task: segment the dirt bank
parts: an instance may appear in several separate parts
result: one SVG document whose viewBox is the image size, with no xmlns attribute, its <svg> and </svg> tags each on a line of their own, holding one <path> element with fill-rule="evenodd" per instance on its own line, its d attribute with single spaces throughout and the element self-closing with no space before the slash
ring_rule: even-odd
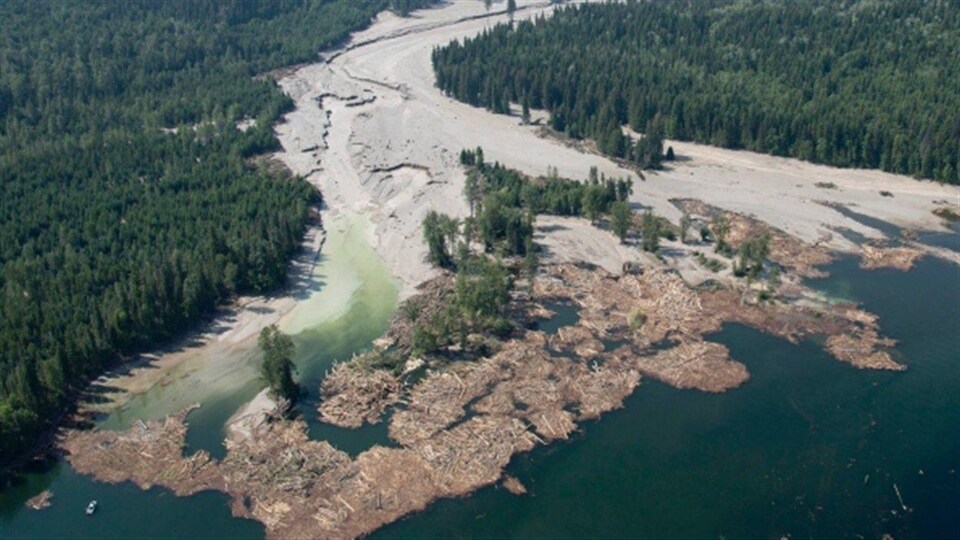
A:
<svg viewBox="0 0 960 540">
<path fill-rule="evenodd" d="M 827 350 L 839 360 L 864 368 L 901 369 L 886 350 L 894 344 L 880 335 L 876 318 L 849 305 L 827 303 L 799 285 L 797 277 L 820 275 L 816 267 L 830 260 L 830 249 L 855 249 L 827 227 L 846 227 L 872 239 L 883 236 L 816 201 L 824 199 L 856 205 L 863 213 L 915 228 L 939 226 L 929 208 L 937 200 L 958 200 L 957 189 L 880 173 L 840 170 L 755 154 L 673 143 L 684 159 L 636 184 L 633 200 L 677 221 L 681 212 L 669 199 L 681 196 L 680 208 L 707 219 L 721 213 L 731 218 L 731 245 L 756 234 L 771 234 L 771 258 L 789 271 L 772 302 L 757 300 L 757 292 L 724 275 L 720 289 L 697 289 L 633 248 L 620 248 L 609 234 L 574 219 L 570 228 L 562 219 L 538 229 L 538 241 L 548 249 L 547 264 L 533 284 L 528 313 L 547 314 L 544 303 L 563 302 L 577 306 L 578 321 L 553 333 L 527 329 L 501 344 L 497 353 L 470 361 L 429 361 L 420 380 L 406 388 L 396 373 L 352 364 L 334 368 L 322 388 L 321 416 L 328 422 L 351 427 L 383 420 L 385 411 L 394 406 L 387 430 L 399 448 L 374 447 L 353 458 L 323 441 L 309 441 L 303 421 L 281 419 L 262 403 L 249 405 L 237 418 L 223 462 L 201 453 L 182 456 L 186 412 L 122 432 L 70 431 L 62 442 L 75 469 L 105 481 L 165 486 L 182 495 L 210 488 L 231 494 L 234 513 L 263 521 L 270 537 L 355 537 L 425 507 L 437 498 L 459 496 L 498 481 L 512 456 L 542 443 L 569 437 L 579 423 L 619 407 L 647 376 L 677 387 L 713 392 L 729 390 L 749 381 L 748 370 L 708 337 L 726 322 L 739 322 L 794 341 L 813 335 L 824 336 Z M 609 176 L 633 175 L 604 159 L 540 137 L 516 118 L 492 115 L 445 98 L 433 86 L 428 51 L 453 38 L 476 34 L 495 20 L 467 19 L 483 10 L 480 2 L 453 2 L 408 21 L 385 16 L 344 52 L 327 63 L 305 66 L 279 81 L 298 106 L 277 131 L 285 150 L 278 157 L 323 189 L 333 215 L 356 212 L 375 223 L 367 238 L 404 283 L 404 296 L 423 295 L 424 309 L 443 299 L 444 277 L 421 291 L 416 286 L 439 273 L 426 265 L 419 223 L 431 208 L 460 217 L 467 212 L 462 196 L 463 172 L 455 158 L 462 147 L 483 146 L 488 157 L 538 176 L 553 165 L 564 176 L 584 178 L 592 165 Z M 229 354 L 283 311 L 272 307 L 212 338 Z M 399 316 L 383 340 L 383 348 L 408 349 L 412 327 Z M 641 260 L 643 274 L 617 276 L 622 263 Z M 834 191 L 816 187 L 825 177 L 840 187 Z M 880 187 L 895 194 L 895 199 L 873 194 Z M 523 18 L 543 12 L 539 8 L 520 12 Z M 596 261 L 604 268 L 568 263 Z"/>
</svg>

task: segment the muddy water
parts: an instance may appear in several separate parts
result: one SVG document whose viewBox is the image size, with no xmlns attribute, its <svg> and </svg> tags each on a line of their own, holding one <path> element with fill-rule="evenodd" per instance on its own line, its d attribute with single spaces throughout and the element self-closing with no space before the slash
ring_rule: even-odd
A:
<svg viewBox="0 0 960 540">
<path fill-rule="evenodd" d="M 145 492 L 130 483 L 112 485 L 97 483 L 75 473 L 66 463 L 60 463 L 50 470 L 24 474 L 17 485 L 0 492 L 0 539 L 15 538 L 261 538 L 265 531 L 259 522 L 231 518 L 227 497 L 214 492 L 179 499 L 160 487 Z M 369 223 L 361 217 L 346 216 L 328 223 L 328 239 L 312 285 L 295 309 L 280 322 L 282 330 L 292 333 L 299 349 L 296 362 L 304 387 L 314 393 L 301 408 L 311 426 L 317 424 L 314 408 L 310 406 L 321 378 L 332 362 L 364 350 L 384 331 L 397 302 L 397 285 L 369 243 Z M 204 359 L 203 365 L 184 374 L 169 385 L 156 388 L 140 396 L 123 411 L 116 411 L 101 422 L 103 428 L 125 428 L 137 418 L 157 418 L 197 401 L 203 405 L 189 416 L 188 451 L 204 448 L 217 457 L 223 457 L 224 422 L 263 387 L 257 373 L 259 362 L 255 340 L 220 357 Z M 381 439 L 361 433 L 324 432 L 319 426 L 311 435 L 320 435 L 354 454 Z M 54 493 L 53 506 L 40 512 L 23 508 L 24 500 L 48 488 Z M 95 517 L 84 516 L 84 509 L 91 498 L 100 502 Z"/>
</svg>

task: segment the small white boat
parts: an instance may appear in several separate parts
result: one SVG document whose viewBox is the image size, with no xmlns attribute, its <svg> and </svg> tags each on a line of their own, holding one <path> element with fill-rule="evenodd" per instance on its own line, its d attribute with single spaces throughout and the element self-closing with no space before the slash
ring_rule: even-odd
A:
<svg viewBox="0 0 960 540">
<path fill-rule="evenodd" d="M 97 508 L 98 504 L 96 500 L 92 500 L 88 505 L 86 508 L 86 514 L 89 515 L 93 515 L 95 512 Z"/>
</svg>

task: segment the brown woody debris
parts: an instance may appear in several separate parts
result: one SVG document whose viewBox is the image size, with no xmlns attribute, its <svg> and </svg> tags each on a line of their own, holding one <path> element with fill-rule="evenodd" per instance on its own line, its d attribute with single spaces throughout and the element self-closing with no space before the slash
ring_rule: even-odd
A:
<svg viewBox="0 0 960 540">
<path fill-rule="evenodd" d="M 217 472 L 216 464 L 204 450 L 185 458 L 181 455 L 186 431 L 185 419 L 194 406 L 163 420 L 141 423 L 124 432 L 91 430 L 69 432 L 62 445 L 72 466 L 80 473 L 93 475 L 99 480 L 110 483 L 119 483 L 128 480 L 147 490 L 156 484 L 171 488 L 177 495 L 186 496 L 208 489 L 223 489 L 222 476 Z"/>
<path fill-rule="evenodd" d="M 640 359 L 640 369 L 643 374 L 653 377 L 677 388 L 686 389 L 695 389 L 708 392 L 722 392 L 736 387 L 749 380 L 749 373 L 744 365 L 729 358 L 729 351 L 725 346 L 715 343 L 701 341 L 682 342 L 677 346 Z"/>
<path fill-rule="evenodd" d="M 864 245 L 861 249 L 860 267 L 864 269 L 891 268 L 906 271 L 910 269 L 919 258 L 923 257 L 924 253 L 922 250 L 910 247 L 880 247 Z"/>
<path fill-rule="evenodd" d="M 879 369 L 895 371 L 907 370 L 905 366 L 894 361 L 888 351 L 879 349 L 883 347 L 888 347 L 893 344 L 892 340 L 879 338 L 874 330 L 870 329 L 861 332 L 857 335 L 842 334 L 830 336 L 826 342 L 826 349 L 835 357 L 863 369 Z"/>
<path fill-rule="evenodd" d="M 522 495 L 527 493 L 527 489 L 518 479 L 514 477 L 509 475 L 505 475 L 501 485 L 509 492 L 515 495 Z"/>
<path fill-rule="evenodd" d="M 377 423 L 387 407 L 396 401 L 402 385 L 400 379 L 387 370 L 367 370 L 350 363 L 338 363 L 324 378 L 321 388 L 322 400 L 319 408 L 320 418 L 325 422 L 342 427 L 353 428 L 359 427 L 364 423 Z"/>
<path fill-rule="evenodd" d="M 52 503 L 53 493 L 49 490 L 44 490 L 35 496 L 28 499 L 25 503 L 25 507 L 35 510 L 41 510 L 49 507 Z"/>
<path fill-rule="evenodd" d="M 268 414 L 262 421 L 252 422 L 253 435 L 227 441 L 227 457 L 219 464 L 203 452 L 182 457 L 186 412 L 124 432 L 69 432 L 64 443 L 77 470 L 106 481 L 132 480 L 142 486 L 163 485 L 183 495 L 209 488 L 230 493 L 235 514 L 264 522 L 269 538 L 313 537 L 348 538 L 362 536 L 409 513 L 419 511 L 438 498 L 461 496 L 500 480 L 513 454 L 531 450 L 536 444 L 569 437 L 579 423 L 620 407 L 646 374 L 677 387 L 720 392 L 740 385 L 750 377 L 743 365 L 730 359 L 727 348 L 704 340 L 704 334 L 718 330 L 725 321 L 737 321 L 793 341 L 815 334 L 827 336 L 827 349 L 839 359 L 864 368 L 901 369 L 884 350 L 894 343 L 879 336 L 876 317 L 850 305 L 826 303 L 798 285 L 794 302 L 758 303 L 750 289 L 726 289 L 709 292 L 692 289 L 676 273 L 652 268 L 642 274 L 617 277 L 594 267 L 570 264 L 544 267 L 533 284 L 530 305 L 516 312 L 547 314 L 541 304 L 550 300 L 576 304 L 580 312 L 577 323 L 560 329 L 555 336 L 532 330 L 503 344 L 493 356 L 469 361 L 429 360 L 430 373 L 410 388 L 403 388 L 389 372 L 338 365 L 323 384 L 320 412 L 325 420 L 349 426 L 377 420 L 391 403 L 397 406 L 387 429 L 400 448 L 373 447 L 353 458 L 324 441 L 310 441 L 304 423 Z M 410 318 L 398 317 L 388 334 L 395 347 L 409 343 Z M 444 298 L 442 286 L 426 287 L 420 314 Z M 523 486 L 506 478 L 504 487 L 522 493 Z"/>
<path fill-rule="evenodd" d="M 747 239 L 769 235 L 769 259 L 781 266 L 790 270 L 797 276 L 810 278 L 827 276 L 824 272 L 816 268 L 832 261 L 831 251 L 822 246 L 808 244 L 781 230 L 751 217 L 724 210 L 695 199 L 671 199 L 672 203 L 687 214 L 711 221 L 717 217 L 725 217 L 730 224 L 730 231 L 725 242 L 736 249 Z"/>
<path fill-rule="evenodd" d="M 500 377 L 495 368 L 487 362 L 481 363 L 456 363 L 444 371 L 433 371 L 411 390 L 406 408 L 398 410 L 393 416 L 389 428 L 389 434 L 392 439 L 404 445 L 411 445 L 434 435 L 462 418 L 466 413 L 465 406 L 472 400 L 487 393 Z"/>
</svg>

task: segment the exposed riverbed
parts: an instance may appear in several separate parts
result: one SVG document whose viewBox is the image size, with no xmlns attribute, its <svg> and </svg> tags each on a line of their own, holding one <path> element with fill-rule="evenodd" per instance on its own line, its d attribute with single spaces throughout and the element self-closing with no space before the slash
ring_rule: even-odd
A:
<svg viewBox="0 0 960 540">
<path fill-rule="evenodd" d="M 880 315 L 885 333 L 899 341 L 897 359 L 910 368 L 902 373 L 865 372 L 835 361 L 809 341 L 796 345 L 734 325 L 710 338 L 725 344 L 753 375 L 740 389 L 719 395 L 676 390 L 647 378 L 621 409 L 587 425 L 571 439 L 515 458 L 508 469 L 529 491 L 520 498 L 493 487 L 468 498 L 440 501 L 425 512 L 379 531 L 376 536 L 658 536 L 777 535 L 939 537 L 960 535 L 960 485 L 955 470 L 960 467 L 960 327 L 960 274 L 955 266 L 926 257 L 911 271 L 860 271 L 855 260 L 842 259 L 829 268 L 833 276 L 815 284 L 832 295 L 864 302 L 866 308 Z M 371 40 L 397 36 L 338 57 L 327 75 L 314 77 L 309 69 L 285 82 L 308 88 L 289 124 L 280 128 L 289 166 L 321 186 L 334 208 L 325 218 L 329 234 L 322 261 L 293 309 L 278 319 L 282 330 L 296 334 L 300 375 L 311 395 L 301 406 L 311 438 L 324 439 L 352 455 L 385 438 L 385 423 L 354 431 L 316 422 L 316 387 L 331 362 L 365 350 L 384 328 L 396 305 L 397 288 L 389 274 L 399 274 L 407 291 L 422 278 L 419 217 L 430 208 L 462 214 L 461 173 L 454 156 L 461 147 L 482 144 L 492 157 L 535 174 L 557 165 L 563 174 L 582 177 L 592 164 L 611 174 L 623 173 L 605 160 L 535 136 L 534 128 L 447 100 L 431 87 L 429 47 L 485 28 L 486 21 L 450 22 L 475 12 L 456 1 L 445 10 L 429 11 L 413 23 L 387 17 L 368 31 Z M 937 198 L 955 202 L 957 190 L 875 172 L 843 171 L 765 156 L 680 144 L 677 149 L 691 160 L 637 184 L 637 200 L 669 215 L 668 197 L 693 193 L 726 208 L 749 211 L 813 242 L 829 223 L 875 237 L 886 233 L 815 202 L 822 197 L 857 204 L 858 210 L 917 228 L 937 225 L 927 208 Z M 144 492 L 130 484 L 106 485 L 79 476 L 64 463 L 50 471 L 26 475 L 24 483 L 0 494 L 0 537 L 261 537 L 265 531 L 259 523 L 231 518 L 227 498 L 211 492 L 181 499 L 158 487 Z M 202 449 L 222 457 L 223 422 L 259 390 L 255 338 L 220 348 L 174 370 L 163 382 L 102 421 L 105 428 L 126 428 L 136 419 L 158 418 L 198 401 L 203 405 L 189 416 L 188 451 Z M 26 509 L 23 501 L 45 489 L 54 491 L 53 506 L 40 512 Z M 314 99 L 330 79 L 338 85 L 323 110 Z M 819 191 L 812 182 L 827 175 L 846 191 Z M 93 519 L 81 513 L 91 497 L 99 500 L 102 508 Z M 895 203 L 875 194 L 880 187 L 897 193 Z M 903 510 L 892 485 L 896 484 L 911 512 Z M 404 32 L 407 24 L 422 26 L 422 32 Z M 377 257 L 371 243 L 387 258 L 386 265 Z M 327 117 L 335 129 L 327 136 Z M 320 152 L 303 151 L 318 143 Z"/>
</svg>

